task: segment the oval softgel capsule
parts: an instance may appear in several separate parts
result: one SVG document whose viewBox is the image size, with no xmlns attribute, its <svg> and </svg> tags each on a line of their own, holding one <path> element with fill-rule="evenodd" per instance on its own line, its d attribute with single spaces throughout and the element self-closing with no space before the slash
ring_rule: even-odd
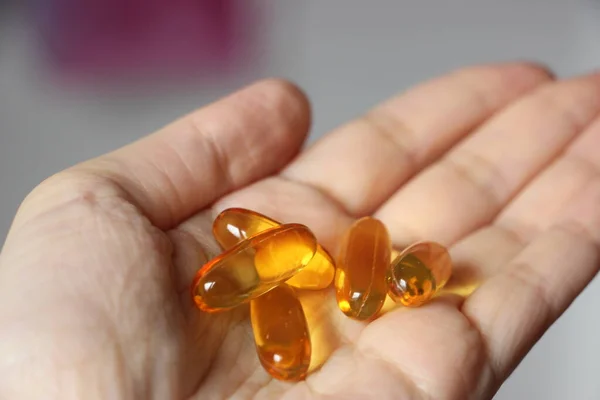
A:
<svg viewBox="0 0 600 400">
<path fill-rule="evenodd" d="M 195 303 L 201 310 L 212 312 L 230 309 L 249 301 L 265 293 L 286 281 L 307 266 L 314 256 L 317 246 L 315 235 L 306 226 L 299 224 L 284 224 L 263 231 L 258 234 L 240 242 L 204 265 L 199 270 L 192 285 L 192 296 Z"/>
<path fill-rule="evenodd" d="M 258 357 L 265 370 L 276 379 L 287 381 L 295 381 L 303 379 L 307 374 L 311 359 L 311 342 L 307 323 L 303 309 L 300 302 L 296 296 L 294 289 L 284 283 L 250 302 L 250 309 L 251 321 Z"/>
<path fill-rule="evenodd" d="M 213 235 L 222 248 L 227 249 L 266 230 L 281 225 L 280 223 L 268 217 L 257 212 L 241 208 L 230 208 L 221 212 L 216 218 L 213 223 Z M 332 283 L 335 272 L 335 267 L 334 262 L 326 250 L 319 245 L 317 245 L 316 253 L 308 265 L 286 282 L 289 285 L 301 289 L 318 290 L 327 288 Z"/>
<path fill-rule="evenodd" d="M 418 307 L 432 298 L 439 290 L 443 288 L 451 276 L 452 266 L 450 255 L 445 247 L 435 242 L 421 242 L 412 245 L 403 250 L 392 262 L 387 276 L 389 295 L 394 301 L 408 307 Z"/>
<path fill-rule="evenodd" d="M 343 313 L 349 317 L 359 320 L 368 320 L 374 318 L 382 308 L 387 294 L 386 273 L 390 263 L 391 253 L 391 241 L 385 225 L 379 220 L 369 217 L 364 217 L 353 223 L 346 233 L 342 241 L 340 251 L 337 258 L 337 269 L 335 279 L 336 297 L 338 306 Z"/>
</svg>

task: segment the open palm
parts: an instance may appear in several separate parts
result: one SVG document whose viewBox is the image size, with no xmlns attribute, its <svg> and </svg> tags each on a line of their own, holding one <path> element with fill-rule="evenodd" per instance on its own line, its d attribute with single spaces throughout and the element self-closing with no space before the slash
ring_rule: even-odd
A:
<svg viewBox="0 0 600 400">
<path fill-rule="evenodd" d="M 535 342 L 592 279 L 600 264 L 600 122 L 593 122 L 600 113 L 600 74 L 556 81 L 542 68 L 528 63 L 467 68 L 428 82 L 380 105 L 297 154 L 309 127 L 309 110 L 304 96 L 289 83 L 263 81 L 190 115 L 129 146 L 51 177 L 28 196 L 16 217 L 0 257 L 0 398 L 105 398 L 177 399 L 184 398 L 481 399 L 490 399 Z M 446 294 L 418 309 L 392 308 L 370 324 L 347 319 L 337 308 L 331 290 L 300 293 L 312 331 L 315 370 L 301 383 L 273 381 L 258 363 L 245 306 L 227 313 L 205 314 L 194 307 L 188 289 L 196 269 L 219 250 L 211 236 L 211 219 L 225 207 L 248 207 L 281 221 L 307 224 L 334 255 L 342 232 L 358 217 L 371 214 L 385 223 L 398 249 L 418 240 L 434 240 L 449 246 L 456 267 Z"/>
</svg>

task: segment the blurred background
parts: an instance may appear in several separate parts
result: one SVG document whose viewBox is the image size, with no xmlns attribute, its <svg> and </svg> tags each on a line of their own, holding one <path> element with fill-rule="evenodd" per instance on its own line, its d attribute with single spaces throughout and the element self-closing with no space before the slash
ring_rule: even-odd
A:
<svg viewBox="0 0 600 400">
<path fill-rule="evenodd" d="M 571 0 L 435 1 L 281 0 L 277 2 L 258 1 L 140 0 L 43 0 L 24 2 L 0 0 L 0 244 L 22 199 L 41 179 L 70 165 L 121 146 L 159 128 L 170 121 L 261 77 L 278 76 L 294 80 L 306 90 L 314 105 L 314 123 L 310 141 L 383 99 L 419 82 L 458 67 L 474 63 L 526 59 L 544 62 L 562 77 L 600 67 L 600 2 Z M 497 400 L 522 399 L 600 399 L 600 323 L 596 306 L 600 303 L 600 287 L 597 281 L 592 284 L 530 354 L 497 395 Z"/>
</svg>

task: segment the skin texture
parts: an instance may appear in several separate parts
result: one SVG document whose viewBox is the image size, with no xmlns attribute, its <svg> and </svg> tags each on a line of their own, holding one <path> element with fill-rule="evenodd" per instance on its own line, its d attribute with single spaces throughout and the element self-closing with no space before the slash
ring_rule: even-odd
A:
<svg viewBox="0 0 600 400">
<path fill-rule="evenodd" d="M 600 264 L 600 74 L 557 80 L 539 65 L 518 63 L 470 67 L 427 82 L 385 102 L 329 134 L 304 151 L 299 151 L 309 128 L 309 105 L 303 94 L 291 84 L 275 80 L 262 81 L 187 116 L 136 143 L 52 176 L 33 190 L 20 207 L 0 256 L 0 398 L 15 399 L 250 399 L 490 399 L 538 339 L 594 277 Z M 245 307 L 224 314 L 204 314 L 193 307 L 188 288 L 197 268 L 219 250 L 211 236 L 211 219 L 226 207 L 248 207 L 280 221 L 307 224 L 326 248 L 335 254 L 342 233 L 354 219 L 370 214 L 386 223 L 395 246 L 402 247 L 416 240 L 433 240 L 449 247 L 456 266 L 451 287 L 479 283 L 471 296 L 446 295 L 419 309 L 393 309 L 369 324 L 348 319 L 336 308 L 333 291 L 301 293 L 310 324 L 328 334 L 326 362 L 303 382 L 291 384 L 272 380 L 259 366 Z"/>
</svg>

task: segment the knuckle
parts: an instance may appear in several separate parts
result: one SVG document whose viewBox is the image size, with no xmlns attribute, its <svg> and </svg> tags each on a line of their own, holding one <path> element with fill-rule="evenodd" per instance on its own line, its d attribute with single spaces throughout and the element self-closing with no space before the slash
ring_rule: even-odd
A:
<svg viewBox="0 0 600 400">
<path fill-rule="evenodd" d="M 113 210 L 122 209 L 119 204 L 124 203 L 122 195 L 117 185 L 111 184 L 109 180 L 93 173 L 69 169 L 53 175 L 45 179 L 30 192 L 21 203 L 17 217 L 25 215 L 28 219 L 45 213 L 68 209 L 72 213 L 83 216 L 100 207 L 106 210 Z"/>
<path fill-rule="evenodd" d="M 51 203 L 63 203 L 67 202 L 84 203 L 93 203 L 99 198 L 114 195 L 114 189 L 107 187 L 105 180 L 100 177 L 93 174 L 82 173 L 76 171 L 66 170 L 51 176 L 43 181 L 29 193 L 24 202 L 42 199 Z"/>
</svg>

